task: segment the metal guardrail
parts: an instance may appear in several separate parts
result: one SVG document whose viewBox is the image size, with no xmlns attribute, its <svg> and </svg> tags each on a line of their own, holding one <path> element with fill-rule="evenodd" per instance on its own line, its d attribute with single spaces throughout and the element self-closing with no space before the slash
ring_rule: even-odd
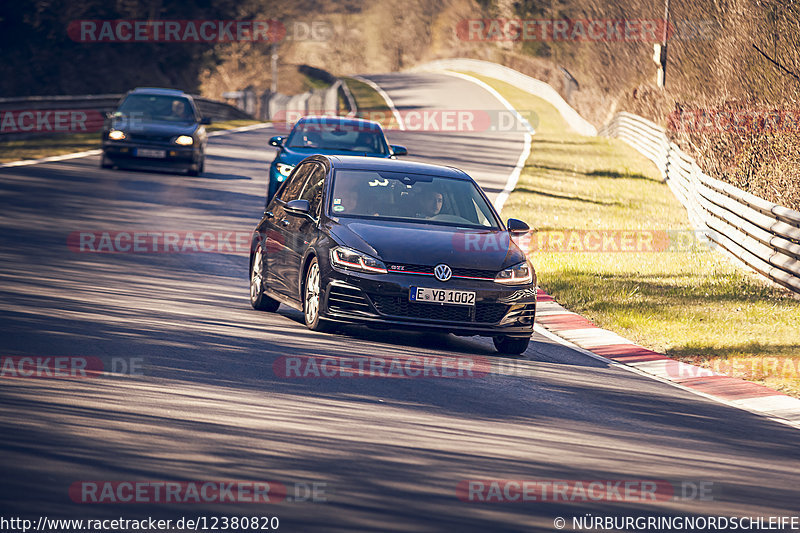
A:
<svg viewBox="0 0 800 533">
<path fill-rule="evenodd" d="M 622 139 L 656 164 L 669 187 L 688 211 L 690 221 L 696 230 L 756 271 L 773 281 L 800 294 L 800 212 L 767 201 L 707 175 L 701 170 L 693 159 L 668 140 L 664 129 L 652 122 L 636 115 L 623 112 L 616 115 L 609 123 L 599 130 L 598 135 Z"/>
<path fill-rule="evenodd" d="M 227 103 L 199 96 L 192 96 L 202 116 L 211 118 L 213 120 L 218 121 L 255 119 L 255 117 L 245 111 Z"/>
<path fill-rule="evenodd" d="M 466 70 L 499 79 L 546 100 L 553 105 L 572 128 L 583 135 L 597 135 L 621 138 L 657 165 L 669 187 L 687 210 L 690 221 L 694 228 L 746 265 L 775 282 L 800 294 L 800 212 L 769 202 L 704 174 L 692 157 L 683 152 L 669 140 L 664 129 L 649 120 L 629 113 L 618 113 L 611 121 L 598 131 L 565 102 L 551 86 L 507 67 L 494 63 L 470 59 L 457 58 L 433 61 L 416 67 L 410 71 Z"/>
<path fill-rule="evenodd" d="M 339 115 L 339 96 L 342 95 L 349 109 L 349 115 L 353 115 L 356 111 L 355 102 L 348 88 L 344 82 L 334 77 L 331 86 L 323 89 L 317 89 L 290 96 L 279 93 L 273 93 L 266 91 L 262 96 L 260 119 L 281 122 L 294 122 L 303 116 L 311 114 L 318 115 Z"/>
</svg>

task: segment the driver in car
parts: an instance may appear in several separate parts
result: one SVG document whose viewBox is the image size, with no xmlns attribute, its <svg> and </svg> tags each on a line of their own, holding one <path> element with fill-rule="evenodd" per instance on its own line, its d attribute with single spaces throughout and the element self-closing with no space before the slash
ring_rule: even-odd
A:
<svg viewBox="0 0 800 533">
<path fill-rule="evenodd" d="M 361 194 L 360 185 L 355 179 L 342 179 L 337 181 L 335 188 L 335 193 L 333 211 L 336 212 L 353 213 L 358 212 Z"/>
<path fill-rule="evenodd" d="M 363 183 L 355 179 L 343 179 L 335 184 L 335 195 L 333 201 L 333 213 L 340 213 L 379 216 L 380 214 L 373 204 L 371 194 L 363 189 Z"/>
<path fill-rule="evenodd" d="M 173 100 L 171 107 L 171 114 L 173 118 L 180 119 L 186 119 L 188 115 L 187 110 L 185 103 L 181 100 Z"/>
<path fill-rule="evenodd" d="M 441 213 L 443 202 L 443 194 L 439 191 L 425 191 L 419 195 L 419 206 L 417 216 L 421 218 L 432 218 Z"/>
</svg>

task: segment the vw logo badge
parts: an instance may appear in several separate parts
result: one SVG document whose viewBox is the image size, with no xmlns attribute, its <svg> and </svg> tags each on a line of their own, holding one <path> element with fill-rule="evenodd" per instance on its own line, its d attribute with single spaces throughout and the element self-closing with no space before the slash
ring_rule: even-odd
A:
<svg viewBox="0 0 800 533">
<path fill-rule="evenodd" d="M 434 269 L 434 274 L 437 280 L 444 282 L 449 280 L 452 275 L 452 270 L 448 265 L 444 264 L 438 264 Z"/>
</svg>

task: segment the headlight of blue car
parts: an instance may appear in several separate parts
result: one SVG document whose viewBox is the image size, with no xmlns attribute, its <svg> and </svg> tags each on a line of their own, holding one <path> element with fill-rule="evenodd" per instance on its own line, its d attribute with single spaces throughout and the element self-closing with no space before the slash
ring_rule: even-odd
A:
<svg viewBox="0 0 800 533">
<path fill-rule="evenodd" d="M 290 174 L 295 167 L 294 165 L 290 165 L 281 163 L 277 163 L 276 167 L 280 175 L 278 178 L 279 183 L 285 180 Z"/>
</svg>

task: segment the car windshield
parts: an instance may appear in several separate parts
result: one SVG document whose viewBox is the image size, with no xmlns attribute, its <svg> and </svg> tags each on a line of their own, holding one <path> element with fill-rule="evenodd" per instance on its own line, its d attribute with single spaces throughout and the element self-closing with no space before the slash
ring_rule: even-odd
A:
<svg viewBox="0 0 800 533">
<path fill-rule="evenodd" d="M 296 125 L 287 141 L 287 147 L 292 148 L 303 148 L 354 152 L 386 155 L 389 150 L 382 132 L 377 126 L 366 123 L 349 123 L 338 120 L 328 121 L 308 121 Z"/>
<path fill-rule="evenodd" d="M 145 120 L 167 121 L 174 122 L 192 122 L 196 120 L 193 110 L 188 99 L 184 97 L 160 95 L 131 94 L 127 96 L 118 110 L 119 113 L 132 119 L 139 118 Z"/>
<path fill-rule="evenodd" d="M 489 229 L 497 229 L 501 227 L 491 208 L 475 184 L 470 180 L 397 172 L 340 169 L 335 172 L 332 193 L 329 204 L 329 211 L 332 216 L 338 216 L 371 219 L 388 219 L 450 226 Z"/>
</svg>

